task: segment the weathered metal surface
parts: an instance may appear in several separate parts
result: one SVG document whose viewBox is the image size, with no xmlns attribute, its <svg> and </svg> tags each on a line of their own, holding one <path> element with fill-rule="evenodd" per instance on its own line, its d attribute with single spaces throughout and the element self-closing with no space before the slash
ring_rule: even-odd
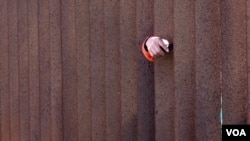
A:
<svg viewBox="0 0 250 141">
<path fill-rule="evenodd" d="M 50 79 L 51 75 L 50 74 L 50 43 L 49 20 L 49 1 L 47 0 L 43 0 L 45 1 L 39 1 L 39 15 L 38 13 L 39 19 L 39 24 L 38 28 L 39 32 L 39 80 L 39 88 L 40 92 L 39 96 L 40 108 L 40 124 L 41 141 L 45 141 L 46 140 L 50 141 L 51 139 L 51 98 L 50 85 L 51 87 Z"/>
<path fill-rule="evenodd" d="M 136 22 L 135 24 L 136 16 L 136 9 L 135 0 L 128 1 L 126 0 L 121 0 L 120 3 L 120 37 L 121 69 L 121 119 L 122 117 L 121 126 L 121 140 L 124 141 L 136 141 L 137 139 L 137 85 L 138 81 L 137 80 L 137 70 L 136 72 L 137 64 L 137 52 L 134 51 L 137 50 L 137 45 L 134 39 L 136 39 Z"/>
<path fill-rule="evenodd" d="M 221 29 L 222 33 L 222 85 L 223 107 L 223 114 L 224 120 L 223 120 L 225 124 L 242 124 L 246 123 L 247 119 L 246 115 L 247 115 L 247 89 L 247 57 L 246 38 L 247 34 L 246 15 L 246 0 L 238 1 L 233 1 L 231 0 L 227 1 L 223 0 L 221 3 L 221 9 L 222 25 Z"/>
<path fill-rule="evenodd" d="M 154 70 L 153 63 L 150 62 L 146 60 L 143 56 L 141 52 L 141 48 L 140 47 L 135 50 L 138 55 L 137 56 L 137 61 L 138 59 L 137 66 L 138 92 L 137 105 L 138 109 L 137 138 L 138 141 L 154 141 L 155 139 L 155 135 L 154 102 L 155 102 L 154 95 L 154 76 L 153 72 Z M 142 42 L 144 41 L 146 37 L 153 34 L 154 18 L 153 3 L 155 2 L 152 0 L 142 0 L 140 1 L 136 1 L 136 13 L 137 17 L 136 19 L 137 41 L 138 39 L 136 47 L 137 46 L 141 46 Z"/>
<path fill-rule="evenodd" d="M 39 93 L 40 89 L 39 84 L 39 56 L 39 46 L 38 48 L 39 40 L 39 36 L 38 23 L 39 25 L 38 18 L 39 18 L 38 11 L 39 11 L 38 6 L 38 2 L 39 1 L 35 0 L 33 1 L 28 3 L 28 29 L 29 37 L 28 35 L 29 49 L 29 83 L 30 103 L 30 140 L 36 140 L 36 139 L 41 137 L 40 118 L 40 97 Z M 47 86 L 47 90 L 49 86 L 50 88 L 50 81 L 47 77 L 47 80 L 48 84 L 44 84 Z M 44 35 L 48 37 L 48 34 Z M 42 47 L 47 47 L 48 49 L 48 46 L 44 46 Z M 41 92 L 43 87 L 42 88 L 41 86 Z M 15 141 L 15 137 L 14 135 L 14 139 Z M 45 68 L 40 68 L 43 69 Z"/>
<path fill-rule="evenodd" d="M 61 10 L 60 12 L 61 5 L 60 0 L 54 0 L 49 2 L 50 24 L 49 23 L 50 35 L 50 77 L 51 75 L 50 81 L 51 87 L 50 85 L 51 91 L 51 137 L 50 137 L 52 141 L 62 141 L 63 139 L 63 122 L 62 111 L 63 107 L 62 92 L 62 62 L 61 57 L 62 59 L 61 36 L 62 38 L 61 31 L 61 27 L 62 29 L 61 22 Z M 79 111 L 78 114 L 80 113 Z"/>
<path fill-rule="evenodd" d="M 156 140 L 159 141 L 174 140 L 174 109 L 175 105 L 174 100 L 175 102 L 174 89 L 174 70 L 173 51 L 164 57 L 158 58 L 155 62 L 154 70 L 155 72 L 154 76 L 155 82 L 155 108 Z M 171 42 L 173 42 L 174 30 L 174 0 L 155 0 L 154 7 L 154 35 L 163 37 L 167 39 Z"/>
<path fill-rule="evenodd" d="M 217 0 L 144 0 L 140 1 L 116 0 L 95 0 L 91 1 L 79 0 L 72 1 L 68 0 L 35 1 L 4 0 L 0 2 L 0 55 L 0 114 L 0 141 L 6 141 L 13 140 L 17 141 L 22 140 L 26 141 L 33 140 L 78 141 L 76 140 L 96 141 L 100 140 L 115 141 L 119 140 L 123 141 L 210 140 L 220 140 L 220 122 L 219 118 L 221 93 L 223 97 L 223 112 L 224 122 L 228 124 L 238 123 L 242 124 L 249 123 L 249 110 L 247 106 L 247 98 L 249 86 L 248 72 L 249 64 L 249 43 L 248 32 L 249 1 Z M 163 57 L 157 58 L 155 63 L 148 62 L 141 53 L 141 44 L 148 35 L 156 35 L 165 38 L 174 43 L 174 51 Z"/>
<path fill-rule="evenodd" d="M 209 1 L 203 0 L 196 0 L 195 3 L 195 26 L 196 41 L 195 76 L 196 80 L 195 113 L 196 122 L 195 120 L 195 128 L 196 140 L 221 140 L 220 134 L 221 128 L 219 117 L 220 109 L 220 98 L 221 94 L 220 83 L 220 54 L 221 40 L 220 23 L 220 0 L 213 0 Z"/>
<path fill-rule="evenodd" d="M 119 20 L 120 9 L 119 0 L 108 0 L 104 1 L 104 25 L 105 33 L 103 39 L 104 37 L 105 42 L 103 47 L 105 47 L 105 89 L 106 111 L 106 140 L 113 141 L 121 140 L 121 104 L 120 106 L 121 100 L 121 85 L 120 80 L 121 76 L 120 57 L 120 51 L 119 44 L 120 46 L 119 40 L 120 36 L 119 27 Z"/>
<path fill-rule="evenodd" d="M 29 58 L 28 29 L 27 5 L 27 1 L 20 1 L 20 0 L 17 2 L 18 24 L 18 49 L 19 53 L 18 56 L 19 62 L 18 66 L 19 78 L 19 99 L 20 119 L 20 140 L 30 140 L 30 105 L 29 84 Z"/>
<path fill-rule="evenodd" d="M 61 3 L 62 31 L 61 30 L 62 36 L 62 79 L 63 85 L 62 89 L 63 107 L 63 134 L 64 140 L 66 140 L 77 141 L 78 135 L 78 116 L 77 118 L 78 113 L 77 92 L 76 87 L 77 89 L 76 73 L 77 75 L 76 56 L 76 44 L 75 39 L 76 35 L 75 30 L 76 32 L 75 25 L 75 3 L 69 0 L 62 0 Z"/>
<path fill-rule="evenodd" d="M 250 95 L 249 97 L 250 87 L 250 72 L 249 74 L 250 66 L 250 23 L 249 25 L 250 21 L 250 17 L 249 19 L 250 13 L 250 1 L 248 0 L 246 1 L 247 11 L 246 9 L 247 15 L 246 14 L 247 19 L 246 21 L 247 27 L 246 25 L 247 31 L 247 48 L 246 46 L 247 52 L 247 66 L 248 82 L 248 96 L 247 101 L 248 101 L 250 101 Z M 250 108 L 247 108 L 247 114 L 248 116 L 247 123 L 250 124 Z M 247 106 L 248 107 L 250 107 L 250 103 L 248 102 L 246 103 L 248 103 Z"/>
<path fill-rule="evenodd" d="M 106 138 L 106 118 L 105 85 L 105 49 L 104 44 L 105 46 L 104 37 L 104 12 L 103 1 L 97 0 L 92 0 L 94 1 L 90 1 L 90 35 L 90 47 L 91 55 L 90 53 L 91 61 L 91 87 L 92 119 L 92 140 L 100 141 Z"/>
<path fill-rule="evenodd" d="M 13 18 L 8 18 L 8 36 L 9 34 L 8 40 L 9 40 L 8 44 L 9 50 L 9 79 L 10 91 L 9 89 L 10 95 L 10 102 L 9 100 L 10 106 L 10 133 L 11 139 L 15 141 L 19 141 L 20 137 L 20 123 L 19 96 L 19 77 L 18 68 L 19 64 L 18 59 L 18 43 L 17 20 L 17 0 L 9 0 L 8 3 L 8 17 L 12 17 Z M 0 130 L 4 130 L 2 129 L 0 129 Z M 5 130 L 5 131 L 9 132 L 6 130 Z"/>
<path fill-rule="evenodd" d="M 8 54 L 9 56 L 8 50 L 8 46 L 9 42 L 8 37 L 8 2 L 6 1 L 0 1 L 0 8 L 1 6 L 0 15 L 0 32 L 1 30 L 0 37 L 0 84 L 0 108 L 1 112 L 0 117 L 0 140 L 4 140 L 9 141 L 10 139 L 10 135 L 9 137 L 10 131 L 10 106 L 9 99 L 10 101 L 9 80 L 9 63 Z"/>
<path fill-rule="evenodd" d="M 195 131 L 194 133 L 195 127 L 195 0 L 175 0 L 174 11 L 175 11 L 174 16 L 174 72 L 175 94 L 175 140 L 179 141 L 184 140 L 195 140 Z"/>
<path fill-rule="evenodd" d="M 77 58 L 77 87 L 78 109 L 78 140 L 83 140 L 90 141 L 92 138 L 92 134 L 91 107 L 91 71 L 90 44 L 90 21 L 88 20 L 90 17 L 89 5 L 89 1 L 83 0 L 76 0 L 76 33 Z"/>
</svg>

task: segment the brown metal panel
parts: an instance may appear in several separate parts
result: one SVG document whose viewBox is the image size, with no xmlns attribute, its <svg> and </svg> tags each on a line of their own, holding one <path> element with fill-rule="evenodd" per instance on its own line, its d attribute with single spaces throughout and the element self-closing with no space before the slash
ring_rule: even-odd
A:
<svg viewBox="0 0 250 141">
<path fill-rule="evenodd" d="M 173 52 L 172 52 L 163 57 L 156 58 L 154 66 L 155 76 L 155 106 L 156 136 L 156 140 L 159 141 L 174 140 L 174 97 L 174 71 Z M 155 0 L 154 9 L 154 19 L 155 17 L 154 26 L 154 35 L 163 37 L 167 39 L 171 42 L 173 42 L 174 24 L 174 0 Z"/>
<path fill-rule="evenodd" d="M 144 41 L 146 37 L 153 34 L 153 26 L 154 14 L 153 16 L 154 1 L 152 0 L 144 0 L 142 1 L 136 1 L 136 12 L 137 18 L 136 16 L 137 42 L 138 43 L 136 46 L 137 48 L 133 51 L 137 52 L 138 59 L 137 74 L 138 84 L 137 82 L 138 88 L 138 99 L 137 103 L 138 111 L 138 115 L 137 140 L 140 141 L 154 141 L 155 139 L 155 130 L 154 111 L 154 86 L 153 63 L 150 62 L 145 59 L 141 52 L 141 45 L 143 41 Z"/>
<path fill-rule="evenodd" d="M 225 124 L 246 124 L 247 120 L 247 84 L 247 58 L 246 37 L 247 33 L 246 16 L 247 12 L 246 5 L 246 1 L 244 0 L 239 1 L 227 0 L 221 0 L 222 32 L 222 77 L 223 107 L 223 114 L 224 120 L 223 120 Z"/>
<path fill-rule="evenodd" d="M 77 84 L 78 106 L 78 140 L 81 141 L 91 141 L 92 136 L 91 111 L 91 101 L 90 82 L 91 84 L 90 75 L 91 75 L 90 68 L 90 43 L 89 39 L 90 34 L 89 33 L 90 29 L 89 22 L 89 1 L 83 0 L 76 0 L 76 35 L 77 57 Z"/>
<path fill-rule="evenodd" d="M 77 83 L 77 75 L 76 77 L 77 72 L 76 53 L 75 32 L 75 1 L 67 0 L 62 0 L 61 6 L 62 18 L 62 59 L 63 63 L 62 66 L 63 74 L 62 72 L 63 80 L 63 118 L 64 140 L 67 141 L 76 141 L 78 137 L 78 118 L 77 114 L 78 112 L 77 107 L 78 109 L 77 98 L 77 89 L 76 91 Z"/>
<path fill-rule="evenodd" d="M 30 103 L 30 140 L 40 140 L 40 125 L 39 98 L 39 58 L 38 37 L 38 1 L 36 0 L 28 1 L 28 2 L 28 29 L 29 37 L 28 35 L 29 51 L 29 83 Z"/>
<path fill-rule="evenodd" d="M 0 1 L 0 32 L 0 79 L 1 79 L 0 84 L 0 99 L 1 97 L 0 108 L 1 113 L 0 118 L 0 132 L 1 130 L 0 136 L 0 140 L 5 141 L 9 141 L 10 139 L 10 107 L 9 103 L 10 98 L 9 93 L 9 70 L 8 65 L 9 67 L 9 63 L 8 56 L 9 58 L 8 47 L 8 12 L 7 14 L 8 8 L 8 2 L 6 1 Z"/>
<path fill-rule="evenodd" d="M 104 26 L 105 34 L 104 32 L 105 60 L 105 82 L 106 116 L 106 140 L 109 141 L 116 141 L 121 140 L 121 104 L 120 106 L 121 99 L 120 68 L 120 63 L 119 36 L 120 32 L 119 31 L 119 0 L 105 0 L 104 3 Z"/>
<path fill-rule="evenodd" d="M 19 141 L 20 139 L 20 125 L 19 120 L 20 122 L 19 113 L 19 92 L 18 73 L 18 39 L 17 34 L 18 36 L 17 29 L 17 0 L 9 0 L 8 3 L 8 17 L 12 18 L 8 18 L 8 22 L 9 26 L 8 31 L 9 29 L 9 72 L 10 98 L 10 136 L 11 141 Z"/>
<path fill-rule="evenodd" d="M 51 0 L 49 4 L 50 14 L 49 12 L 50 17 L 50 21 L 49 25 L 50 29 L 50 42 L 49 40 L 50 46 L 50 68 L 51 78 L 50 82 L 51 86 L 50 85 L 51 91 L 51 140 L 54 141 L 63 141 L 63 129 L 62 104 L 62 62 L 61 57 L 62 59 L 61 52 L 62 54 L 61 41 L 61 10 L 60 12 L 61 5 L 60 0 Z"/>
<path fill-rule="evenodd" d="M 250 0 L 248 0 L 246 1 L 247 9 L 247 16 L 246 14 L 247 20 L 246 22 L 247 26 L 247 36 L 246 34 L 247 38 L 247 61 L 248 65 L 247 63 L 248 80 L 248 99 L 246 100 L 250 101 L 250 95 L 249 97 L 250 87 L 250 70 L 249 72 L 250 68 L 250 17 L 249 19 L 250 15 Z M 250 124 L 250 105 L 249 101 L 247 106 L 248 110 L 247 113 L 248 115 L 247 124 Z"/>
<path fill-rule="evenodd" d="M 28 22 L 27 13 L 27 0 L 23 0 L 21 1 L 19 0 L 17 4 L 18 6 L 18 12 L 17 10 L 18 16 L 18 34 L 19 54 L 19 90 L 20 100 L 19 98 L 20 106 L 19 104 L 20 110 L 20 140 L 23 141 L 29 141 L 30 139 L 30 112 L 29 83 L 29 72 L 28 74 L 29 69 L 28 62 L 29 55 L 28 36 L 28 25 L 27 20 Z"/>
<path fill-rule="evenodd" d="M 219 116 L 220 110 L 220 104 L 221 100 L 220 98 L 221 94 L 220 83 L 220 51 L 221 43 L 220 20 L 220 0 L 209 0 L 211 1 L 203 0 L 195 0 L 195 7 L 196 43 L 196 65 L 195 69 L 196 77 L 196 95 L 195 99 L 196 103 L 196 110 L 195 115 L 196 119 L 195 124 L 196 129 L 195 132 L 196 136 L 196 140 L 221 140 L 220 134 L 221 128 Z"/>
<path fill-rule="evenodd" d="M 50 47 L 49 43 L 50 39 L 49 30 L 49 1 L 47 0 L 42 0 L 44 1 L 39 1 L 39 50 L 39 74 L 40 84 L 39 82 L 40 89 L 39 87 L 40 93 L 40 112 L 41 132 L 41 141 L 50 141 L 51 139 L 51 106 L 50 79 Z"/>
<path fill-rule="evenodd" d="M 195 141 L 195 119 L 194 115 L 195 107 L 195 59 L 195 17 L 194 18 L 195 10 L 195 0 L 176 0 L 174 7 L 175 14 L 174 19 L 175 26 L 174 35 L 175 39 L 174 40 L 174 65 L 175 87 L 175 140 L 180 141 L 184 140 Z"/>
<path fill-rule="evenodd" d="M 103 0 L 92 0 L 90 3 L 90 39 L 91 61 L 91 87 L 92 109 L 92 140 L 98 141 L 105 140 L 106 140 L 106 129 L 105 102 L 105 62 L 104 33 L 104 13 Z"/>
<path fill-rule="evenodd" d="M 136 16 L 136 7 L 135 0 L 120 0 L 120 40 L 121 74 L 121 107 L 122 111 L 121 115 L 122 119 L 121 124 L 121 137 L 122 137 L 121 141 L 133 141 L 137 140 L 137 69 L 137 60 L 138 52 L 136 52 L 138 47 L 136 43 L 136 22 L 135 24 Z"/>
</svg>

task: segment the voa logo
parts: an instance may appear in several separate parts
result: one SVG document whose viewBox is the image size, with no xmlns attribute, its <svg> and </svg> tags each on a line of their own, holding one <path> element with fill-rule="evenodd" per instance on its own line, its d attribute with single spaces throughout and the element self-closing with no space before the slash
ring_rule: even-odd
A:
<svg viewBox="0 0 250 141">
<path fill-rule="evenodd" d="M 246 136 L 246 133 L 244 129 L 226 129 L 226 132 L 228 136 Z"/>
</svg>

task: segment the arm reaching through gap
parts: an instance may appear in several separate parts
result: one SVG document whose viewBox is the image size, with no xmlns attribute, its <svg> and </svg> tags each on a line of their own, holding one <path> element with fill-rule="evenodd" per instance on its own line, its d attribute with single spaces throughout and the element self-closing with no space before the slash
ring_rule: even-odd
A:
<svg viewBox="0 0 250 141">
<path fill-rule="evenodd" d="M 170 44 L 167 40 L 157 36 L 153 36 L 149 37 L 143 42 L 142 47 L 142 51 L 144 55 L 149 61 L 153 62 L 155 57 L 162 56 L 163 56 L 170 51 L 170 46 L 171 48 L 172 44 Z"/>
</svg>

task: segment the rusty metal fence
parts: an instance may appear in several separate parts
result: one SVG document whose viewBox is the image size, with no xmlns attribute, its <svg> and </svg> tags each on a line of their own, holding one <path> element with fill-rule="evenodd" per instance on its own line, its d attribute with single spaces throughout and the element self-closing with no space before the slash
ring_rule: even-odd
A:
<svg viewBox="0 0 250 141">
<path fill-rule="evenodd" d="M 249 70 L 250 64 L 249 47 L 250 37 L 249 33 L 250 0 L 100 0 L 0 0 L 0 141 L 143 141 L 216 141 L 221 139 L 220 109 L 223 108 L 223 123 L 228 124 L 248 124 L 250 119 L 248 91 L 250 87 Z M 174 42 L 174 51 L 163 57 L 157 58 L 154 64 L 148 62 L 141 53 L 140 46 L 144 39 L 150 35 L 159 35 Z M 223 100 L 221 106 L 221 95 Z"/>
</svg>

